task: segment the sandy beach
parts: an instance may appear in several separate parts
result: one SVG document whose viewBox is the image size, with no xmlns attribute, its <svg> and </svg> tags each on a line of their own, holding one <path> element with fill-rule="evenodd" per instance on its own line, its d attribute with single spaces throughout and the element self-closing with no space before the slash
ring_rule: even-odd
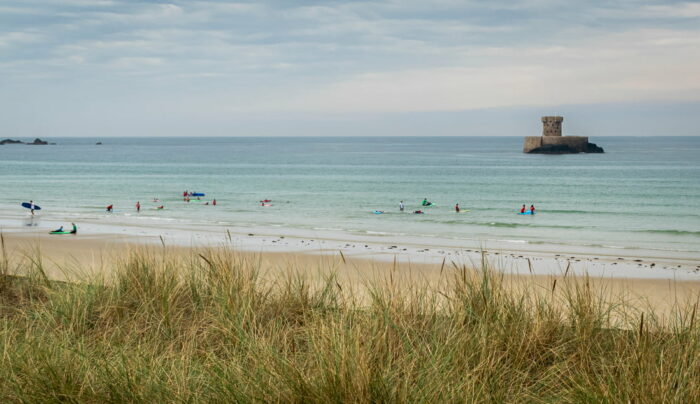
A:
<svg viewBox="0 0 700 404">
<path fill-rule="evenodd" d="M 210 248 L 226 248 L 259 263 L 261 271 L 272 281 L 283 272 L 292 270 L 312 279 L 320 280 L 331 271 L 337 274 L 339 281 L 353 289 L 376 278 L 386 279 L 391 278 L 414 285 L 434 286 L 447 281 L 458 271 L 464 268 L 474 272 L 480 267 L 482 256 L 489 267 L 501 272 L 506 283 L 515 290 L 526 288 L 545 294 L 550 293 L 557 282 L 561 285 L 567 282 L 589 282 L 600 295 L 625 301 L 641 309 L 652 309 L 659 314 L 669 314 L 674 307 L 697 301 L 700 296 L 700 277 L 695 277 L 695 271 L 683 272 L 686 276 L 664 277 L 659 275 L 673 270 L 649 267 L 649 263 L 642 263 L 656 276 L 636 277 L 628 275 L 637 273 L 640 263 L 630 259 L 618 261 L 609 257 L 581 257 L 579 261 L 516 253 L 476 252 L 456 257 L 445 253 L 425 255 L 411 254 L 397 247 L 366 244 L 375 251 L 369 253 L 348 242 L 338 248 L 335 240 L 302 240 L 256 235 L 242 237 L 249 243 L 240 242 L 238 235 L 229 234 L 217 244 L 192 236 L 194 241 L 189 245 L 171 243 L 173 238 L 111 234 L 85 235 L 58 237 L 35 231 L 20 233 L 3 233 L 5 248 L 12 262 L 24 262 L 40 256 L 46 273 L 52 279 L 84 280 L 96 276 L 108 276 L 115 262 L 133 252 L 145 250 L 159 254 L 181 255 L 183 259 Z M 513 265 L 514 259 L 527 262 L 528 257 L 533 268 L 533 273 Z M 304 248 L 289 248 L 297 243 L 303 244 Z M 543 271 L 542 265 L 547 263 L 549 272 Z M 559 271 L 552 270 L 554 264 L 558 265 Z"/>
</svg>

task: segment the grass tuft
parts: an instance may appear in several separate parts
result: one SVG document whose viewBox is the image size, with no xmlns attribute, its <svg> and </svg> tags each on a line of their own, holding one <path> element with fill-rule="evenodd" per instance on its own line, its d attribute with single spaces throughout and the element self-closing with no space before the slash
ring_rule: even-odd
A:
<svg viewBox="0 0 700 404">
<path fill-rule="evenodd" d="M 513 290 L 502 275 L 489 268 L 484 259 L 478 271 L 459 265 L 441 266 L 442 281 L 433 286 L 407 281 L 396 264 L 381 278 L 363 281 L 359 291 L 340 281 L 336 267 L 320 268 L 322 277 L 312 277 L 292 264 L 273 273 L 263 272 L 259 258 L 222 249 L 201 250 L 188 256 L 169 255 L 167 249 L 133 251 L 115 264 L 112 276 L 70 283 L 47 280 L 40 253 L 20 264 L 10 261 L 3 247 L 0 267 L 0 402 L 230 402 L 447 402 L 480 401 L 503 402 L 700 402 L 700 335 L 696 319 L 698 301 L 677 306 L 671 318 L 660 319 L 650 310 L 639 310 L 620 298 L 591 287 L 587 279 L 564 277 L 546 287 L 544 293 L 531 289 Z"/>
</svg>

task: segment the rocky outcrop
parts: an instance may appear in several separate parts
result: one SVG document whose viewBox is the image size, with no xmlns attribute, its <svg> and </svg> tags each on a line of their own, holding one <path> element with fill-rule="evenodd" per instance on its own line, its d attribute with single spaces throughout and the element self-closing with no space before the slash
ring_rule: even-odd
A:
<svg viewBox="0 0 700 404">
<path fill-rule="evenodd" d="M 594 143 L 590 143 L 590 141 L 587 145 L 587 150 L 584 152 L 589 153 L 604 153 L 604 149 L 602 147 L 598 146 Z"/>
<path fill-rule="evenodd" d="M 37 138 L 32 142 L 28 142 L 26 143 L 19 140 L 7 139 L 0 141 L 0 145 L 11 144 L 17 144 L 38 145 L 55 145 L 55 143 L 50 143 L 39 138 Z"/>
<path fill-rule="evenodd" d="M 600 147 L 593 143 L 586 143 L 586 147 L 582 150 L 577 148 L 573 148 L 566 144 L 548 144 L 537 147 L 525 152 L 527 153 L 534 154 L 567 154 L 582 153 L 604 153 L 604 149 Z"/>
</svg>

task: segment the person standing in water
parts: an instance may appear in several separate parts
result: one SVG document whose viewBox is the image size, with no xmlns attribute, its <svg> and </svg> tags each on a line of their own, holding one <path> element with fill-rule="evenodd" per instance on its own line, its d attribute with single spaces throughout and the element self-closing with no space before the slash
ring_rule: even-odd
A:
<svg viewBox="0 0 700 404">
<path fill-rule="evenodd" d="M 535 213 L 535 209 L 534 204 L 531 204 L 530 208 L 530 212 L 533 216 Z"/>
<path fill-rule="evenodd" d="M 527 205 L 523 204 L 521 209 L 520 212 L 522 214 L 524 214 L 526 210 L 526 206 Z"/>
<path fill-rule="evenodd" d="M 216 206 L 217 204 L 216 199 L 213 199 L 212 204 L 212 205 Z"/>
<path fill-rule="evenodd" d="M 457 214 L 458 213 L 460 212 L 460 208 L 458 202 L 455 206 L 455 210 Z"/>
<path fill-rule="evenodd" d="M 141 207 L 140 202 L 141 201 L 137 201 L 136 206 L 137 213 L 140 212 Z"/>
<path fill-rule="evenodd" d="M 399 208 L 401 213 L 402 212 L 403 212 L 405 208 L 403 201 L 400 201 Z"/>
<path fill-rule="evenodd" d="M 111 213 L 113 210 L 113 205 L 111 204 L 106 207 L 106 211 Z"/>
</svg>

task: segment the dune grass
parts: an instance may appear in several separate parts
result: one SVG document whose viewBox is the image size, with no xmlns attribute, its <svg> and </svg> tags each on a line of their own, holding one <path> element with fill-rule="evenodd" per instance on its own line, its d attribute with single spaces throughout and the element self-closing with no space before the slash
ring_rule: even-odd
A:
<svg viewBox="0 0 700 404">
<path fill-rule="evenodd" d="M 114 264 L 113 277 L 82 282 L 54 282 L 45 277 L 40 258 L 11 262 L 4 253 L 0 266 L 0 401 L 5 402 L 442 402 L 700 402 L 700 335 L 696 320 L 696 304 L 678 307 L 671 319 L 662 319 L 592 290 L 584 280 L 553 283 L 556 292 L 514 291 L 506 286 L 502 277 L 487 269 L 452 268 L 445 271 L 444 282 L 429 287 L 399 281 L 391 273 L 353 288 L 342 282 L 331 267 L 321 281 L 309 279 L 293 267 L 276 277 L 264 276 L 256 259 L 221 248 L 192 253 L 186 260 L 149 250 L 134 252 Z"/>
</svg>

